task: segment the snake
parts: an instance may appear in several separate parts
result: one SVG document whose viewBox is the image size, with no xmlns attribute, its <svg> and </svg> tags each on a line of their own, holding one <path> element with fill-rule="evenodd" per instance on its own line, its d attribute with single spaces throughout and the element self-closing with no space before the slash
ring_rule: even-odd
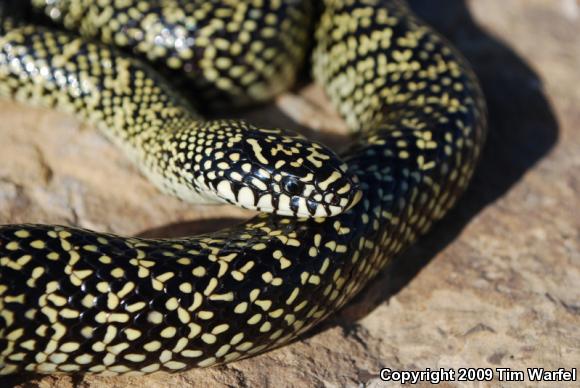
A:
<svg viewBox="0 0 580 388">
<path fill-rule="evenodd" d="M 228 203 L 260 212 L 244 223 L 211 233 L 177 238 L 126 237 L 62 225 L 21 224 L 0 226 L 0 374 L 27 373 L 89 373 L 110 375 L 184 371 L 196 367 L 207 367 L 244 359 L 290 343 L 340 309 L 397 257 L 449 211 L 468 185 L 481 154 L 487 131 L 487 112 L 482 90 L 470 65 L 452 45 L 413 13 L 403 0 L 323 0 L 316 2 L 293 0 L 191 0 L 30 0 L 7 2 L 0 10 L 0 96 L 69 113 L 96 127 L 138 165 L 144 175 L 165 192 L 191 202 Z M 207 118 L 204 112 L 263 103 L 292 86 L 306 67 L 353 133 L 347 149 L 339 153 L 287 130 L 256 127 L 244 120 Z"/>
</svg>

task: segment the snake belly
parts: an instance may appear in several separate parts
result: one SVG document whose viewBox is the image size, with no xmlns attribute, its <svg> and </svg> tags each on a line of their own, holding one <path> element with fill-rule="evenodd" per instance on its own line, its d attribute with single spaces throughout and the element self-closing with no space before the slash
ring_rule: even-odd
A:
<svg viewBox="0 0 580 388">
<path fill-rule="evenodd" d="M 315 33 L 315 45 L 312 58 L 314 75 L 352 130 L 359 131 L 350 149 L 341 155 L 351 172 L 359 178 L 363 198 L 350 209 L 334 217 L 295 218 L 264 213 L 240 226 L 210 234 L 178 239 L 152 239 L 128 238 L 63 226 L 41 225 L 7 225 L 0 227 L 0 373 L 101 373 L 113 375 L 129 373 L 174 372 L 194 367 L 205 367 L 245 358 L 289 343 L 340 308 L 362 289 L 394 257 L 412 243 L 447 212 L 467 186 L 483 146 L 487 125 L 483 96 L 471 69 L 454 48 L 413 15 L 402 0 L 326 0 Z M 114 10 L 116 2 L 99 1 Z"/>
</svg>

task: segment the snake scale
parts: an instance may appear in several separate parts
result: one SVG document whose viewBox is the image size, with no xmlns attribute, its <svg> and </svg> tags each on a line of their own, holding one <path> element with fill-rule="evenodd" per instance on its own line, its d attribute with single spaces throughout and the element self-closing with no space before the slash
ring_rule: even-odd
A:
<svg viewBox="0 0 580 388">
<path fill-rule="evenodd" d="M 158 187 L 188 201 L 227 202 L 262 212 L 244 224 L 210 234 L 174 239 L 128 238 L 65 226 L 45 225 L 0 225 L 0 373 L 67 373 L 138 374 L 212 366 L 241 359 L 287 344 L 343 306 L 373 278 L 392 258 L 416 240 L 451 208 L 470 180 L 486 135 L 486 109 L 478 82 L 463 58 L 439 35 L 413 15 L 403 0 L 324 0 L 321 7 L 309 1 L 287 0 L 204 1 L 164 0 L 30 0 L 0 9 L 0 96 L 67 111 L 97 127 L 126 152 Z M 351 146 L 339 156 L 317 143 L 277 129 L 261 129 L 239 120 L 203 120 L 198 109 L 264 102 L 291 85 L 311 46 L 312 77 L 321 85 L 354 134 Z M 195 103 L 175 92 L 171 79 L 182 85 Z"/>
</svg>

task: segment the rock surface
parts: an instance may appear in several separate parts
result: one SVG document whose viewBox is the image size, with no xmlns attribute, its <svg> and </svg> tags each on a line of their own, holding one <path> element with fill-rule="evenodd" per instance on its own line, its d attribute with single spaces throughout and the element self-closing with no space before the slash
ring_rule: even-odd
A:
<svg viewBox="0 0 580 388">
<path fill-rule="evenodd" d="M 0 386 L 53 387 L 312 386 L 380 386 L 379 368 L 406 369 L 480 367 L 524 369 L 528 367 L 580 367 L 580 181 L 577 172 L 580 167 L 580 72 L 580 2 L 576 0 L 412 0 L 414 9 L 453 41 L 473 63 L 487 94 L 490 110 L 491 132 L 482 162 L 469 191 L 447 218 L 379 277 L 342 312 L 296 343 L 258 357 L 217 368 L 139 378 L 67 377 L 11 377 L 0 380 Z M 228 223 L 220 218 L 245 218 L 250 214 L 230 207 L 189 206 L 157 192 L 114 147 L 95 131 L 62 114 L 0 102 L 0 223 L 37 222 L 66 224 L 127 235 L 173 236 L 208 229 L 200 220 L 212 219 L 211 229 Z M 322 129 L 313 136 L 336 145 L 343 139 L 325 132 L 344 126 L 331 112 L 318 88 L 310 86 L 280 98 L 275 106 L 248 113 L 248 118 L 274 125 L 299 128 L 303 125 Z"/>
</svg>

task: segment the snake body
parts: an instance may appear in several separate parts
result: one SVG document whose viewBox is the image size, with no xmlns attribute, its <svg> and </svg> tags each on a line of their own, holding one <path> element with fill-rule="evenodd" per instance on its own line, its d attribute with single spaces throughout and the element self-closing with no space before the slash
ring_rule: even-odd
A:
<svg viewBox="0 0 580 388">
<path fill-rule="evenodd" d="M 245 358 L 288 343 L 344 305 L 397 254 L 412 243 L 449 210 L 468 184 L 486 136 L 486 110 L 478 83 L 465 61 L 447 42 L 414 16 L 402 0 L 326 0 L 315 27 L 312 72 L 356 136 L 350 148 L 339 157 L 320 145 L 277 130 L 258 129 L 239 121 L 205 121 L 159 76 L 142 62 L 105 45 L 66 33 L 11 21 L 5 23 L 0 54 L 0 95 L 67 110 L 96 125 L 131 155 L 160 187 L 183 198 L 219 200 L 268 211 L 242 225 L 211 234 L 175 239 L 128 238 L 70 227 L 49 225 L 6 225 L 0 227 L 0 373 L 148 373 L 210 366 Z M 124 46 L 155 61 L 165 61 L 168 69 L 190 63 L 191 80 L 201 75 L 201 90 L 215 90 L 202 95 L 216 102 L 242 99 L 259 102 L 278 90 L 278 75 L 291 83 L 292 77 L 285 64 L 265 55 L 271 43 L 296 65 L 304 58 L 304 24 L 312 20 L 311 8 L 293 0 L 232 2 L 188 2 L 199 7 L 188 9 L 184 1 L 32 1 L 32 5 L 69 29 L 77 29 L 85 35 Z M 170 50 L 150 52 L 142 22 L 156 35 L 154 26 L 165 25 L 169 35 L 183 28 L 193 34 L 189 55 Z M 231 50 L 236 41 L 249 39 L 244 54 L 254 53 L 237 60 Z M 212 61 L 202 61 L 209 50 L 208 41 L 218 45 Z M 259 74 L 245 84 L 238 78 L 245 74 Z M 248 6 L 238 13 L 233 12 L 238 2 Z M 240 59 L 244 70 L 230 71 Z M 273 37 L 285 30 L 288 40 Z M 251 50 L 251 38 L 262 43 Z"/>
</svg>

